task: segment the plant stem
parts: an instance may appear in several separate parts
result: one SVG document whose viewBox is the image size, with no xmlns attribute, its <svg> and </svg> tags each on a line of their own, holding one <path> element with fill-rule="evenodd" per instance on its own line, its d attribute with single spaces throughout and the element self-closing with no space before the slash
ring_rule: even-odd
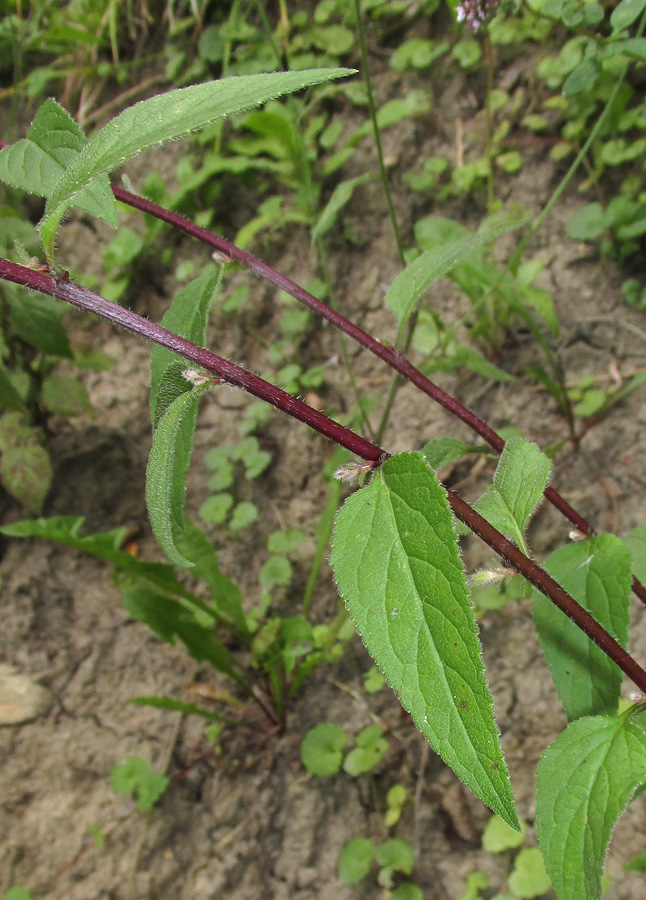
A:
<svg viewBox="0 0 646 900">
<path fill-rule="evenodd" d="M 239 387 L 308 425 L 370 463 L 373 469 L 390 456 L 387 452 L 239 366 L 227 361 L 156 324 L 61 277 L 55 277 L 0 259 L 0 277 L 15 283 L 67 302 L 80 309 L 97 314 L 106 320 L 178 354 L 217 375 L 228 384 Z M 646 693 L 646 673 L 628 653 L 568 594 L 543 570 L 516 547 L 455 493 L 447 490 L 447 499 L 455 515 L 462 521 L 504 560 L 516 569 L 556 605 L 628 675 L 642 693 Z"/>
<path fill-rule="evenodd" d="M 217 250 L 230 260 L 238 262 L 263 279 L 289 294 L 332 324 L 395 370 L 450 413 L 462 421 L 481 437 L 498 453 L 502 452 L 505 442 L 486 422 L 427 378 L 390 344 L 380 342 L 294 282 L 248 252 L 239 248 L 217 235 L 199 226 L 182 216 L 114 185 L 111 189 L 118 200 L 162 220 Z M 582 533 L 592 537 L 597 533 L 593 526 L 588 522 L 551 486 L 545 489 L 545 497 L 556 508 Z M 642 602 L 646 605 L 646 587 L 633 577 L 633 590 Z"/>
</svg>

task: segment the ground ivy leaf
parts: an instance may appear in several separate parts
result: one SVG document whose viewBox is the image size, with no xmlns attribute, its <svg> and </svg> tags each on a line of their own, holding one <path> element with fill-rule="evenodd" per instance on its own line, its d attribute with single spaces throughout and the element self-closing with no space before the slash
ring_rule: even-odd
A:
<svg viewBox="0 0 646 900">
<path fill-rule="evenodd" d="M 87 144 L 66 169 L 49 196 L 44 216 L 39 226 L 45 247 L 52 250 L 54 234 L 65 210 L 75 196 L 98 175 L 109 173 L 142 150 L 187 134 L 223 117 L 258 105 L 283 94 L 351 74 L 353 70 L 338 68 L 308 70 L 232 77 L 178 89 L 141 101 L 126 109 L 93 135 Z"/>
<path fill-rule="evenodd" d="M 403 453 L 386 461 L 369 485 L 348 498 L 337 517 L 333 543 L 332 564 L 341 595 L 366 646 L 420 729 L 435 750 L 469 788 L 514 828 L 519 829 L 507 769 L 501 750 L 474 617 L 446 494 L 421 454 Z"/>
<path fill-rule="evenodd" d="M 521 548 L 525 549 L 524 533 L 526 524 L 533 511 L 542 498 L 550 476 L 551 462 L 536 444 L 530 443 L 519 437 L 512 437 L 506 443 L 493 479 L 493 483 L 475 505 L 476 510 L 496 528 L 511 537 Z"/>
<path fill-rule="evenodd" d="M 599 900 L 604 862 L 612 829 L 639 785 L 646 781 L 646 740 L 643 732 L 626 715 L 619 717 L 585 717 L 571 724 L 545 752 L 538 767 L 537 782 L 537 832 L 546 867 L 559 900 Z"/>
<path fill-rule="evenodd" d="M 535 591 L 533 605 L 533 614 L 542 648 L 558 693 L 570 721 L 585 716 L 616 713 L 623 673 L 611 659 L 543 595 Z M 631 558 L 628 550 L 620 539 L 612 535 L 600 535 L 583 542 L 559 548 L 545 560 L 544 569 L 625 648 L 627 643 L 629 620 L 629 602 L 631 587 Z"/>
<path fill-rule="evenodd" d="M 190 458 L 199 400 L 208 385 L 181 394 L 167 409 L 155 431 L 146 474 L 146 503 L 153 531 L 159 544 L 172 562 L 183 567 L 192 567 L 193 563 L 180 553 L 175 543 L 175 535 L 185 529 L 183 516 L 186 472 Z"/>
</svg>

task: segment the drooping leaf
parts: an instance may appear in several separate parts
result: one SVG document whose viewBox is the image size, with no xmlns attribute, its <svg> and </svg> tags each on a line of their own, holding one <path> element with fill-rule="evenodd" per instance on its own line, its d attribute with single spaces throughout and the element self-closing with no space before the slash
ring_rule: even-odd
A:
<svg viewBox="0 0 646 900">
<path fill-rule="evenodd" d="M 558 693 L 570 721 L 586 716 L 616 712 L 623 674 L 618 666 L 563 613 L 541 594 L 534 592 L 533 614 L 541 644 Z M 631 589 L 631 563 L 630 554 L 620 539 L 612 535 L 601 535 L 579 543 L 561 547 L 545 560 L 544 569 L 625 648 L 628 636 L 629 616 L 629 600 Z"/>
<path fill-rule="evenodd" d="M 335 223 L 339 213 L 351 199 L 356 188 L 361 184 L 374 177 L 371 172 L 343 181 L 335 188 L 331 196 L 312 229 L 311 236 L 313 241 L 326 235 Z"/>
<path fill-rule="evenodd" d="M 482 246 L 503 234 L 522 226 L 524 221 L 513 215 L 497 216 L 493 222 L 487 224 L 475 234 L 463 229 L 464 233 L 449 237 L 442 243 L 424 252 L 399 274 L 386 293 L 385 300 L 386 304 L 396 316 L 399 330 L 405 325 L 417 302 L 433 283 L 448 273 L 463 259 Z"/>
<path fill-rule="evenodd" d="M 339 590 L 368 649 L 420 729 L 435 749 L 472 791 L 514 828 L 519 828 L 481 656 L 479 640 L 446 494 L 421 454 L 407 453 L 390 458 L 376 473 L 372 482 L 349 498 L 337 517 L 333 544 L 332 563 Z"/>
<path fill-rule="evenodd" d="M 47 198 L 66 169 L 87 143 L 87 139 L 74 119 L 54 99 L 48 99 L 39 108 L 28 132 L 27 138 L 5 148 L 0 153 L 0 180 L 18 189 Z M 73 205 L 89 214 L 103 218 L 109 224 L 116 228 L 115 205 L 107 175 L 103 174 L 95 178 L 74 197 Z"/>
<path fill-rule="evenodd" d="M 61 416 L 70 417 L 80 415 L 91 411 L 92 405 L 85 387 L 76 377 L 49 375 L 42 384 L 41 401 L 48 411 Z"/>
<path fill-rule="evenodd" d="M 536 444 L 530 443 L 519 437 L 513 437 L 506 442 L 494 476 L 493 483 L 473 507 L 496 528 L 511 537 L 522 548 L 526 547 L 524 535 L 526 523 L 542 497 L 550 475 L 551 462 Z"/>
<path fill-rule="evenodd" d="M 44 215 L 39 227 L 45 247 L 51 251 L 55 232 L 65 210 L 75 196 L 98 175 L 109 173 L 142 150 L 185 135 L 221 118 L 261 104 L 280 95 L 351 74 L 354 70 L 339 69 L 319 69 L 233 77 L 179 89 L 142 101 L 127 109 L 94 134 L 88 143 L 72 161 L 56 184 L 49 196 Z"/>
<path fill-rule="evenodd" d="M 571 724 L 544 753 L 538 768 L 536 820 L 538 837 L 546 867 L 559 900 L 599 900 L 604 863 L 612 829 L 633 795 L 636 788 L 646 781 L 646 738 L 643 731 L 625 714 L 619 717 L 602 716 L 581 718 Z"/>
<path fill-rule="evenodd" d="M 62 304 L 51 298 L 43 295 L 35 295 L 19 289 L 6 291 L 5 295 L 9 306 L 9 324 L 12 331 L 23 340 L 42 353 L 72 359 L 73 355 L 67 334 L 61 319 Z"/>
<path fill-rule="evenodd" d="M 143 622 L 165 642 L 173 644 L 177 638 L 183 643 L 191 657 L 197 662 L 207 662 L 216 670 L 240 682 L 240 678 L 233 668 L 229 652 L 217 636 L 213 627 L 206 627 L 198 623 L 190 610 L 180 603 L 143 588 L 134 588 L 123 592 L 124 608 L 132 619 Z"/>
<path fill-rule="evenodd" d="M 424 456 L 431 467 L 436 472 L 449 464 L 470 454 L 487 452 L 489 449 L 482 446 L 474 446 L 455 438 L 447 437 L 431 440 L 420 451 Z"/>
<path fill-rule="evenodd" d="M 180 552 L 193 564 L 193 575 L 205 581 L 209 585 L 213 605 L 232 625 L 241 637 L 249 637 L 249 630 L 242 606 L 240 590 L 229 578 L 220 571 L 216 553 L 212 543 L 207 539 L 202 530 L 190 521 L 186 521 L 184 529 L 176 538 L 176 543 Z"/>
<path fill-rule="evenodd" d="M 174 333 L 191 341 L 199 346 L 204 346 L 209 310 L 214 297 L 219 278 L 218 267 L 208 265 L 199 276 L 183 288 L 175 297 L 162 319 L 160 324 Z M 181 360 L 172 352 L 155 344 L 151 353 L 151 389 L 150 402 L 153 431 L 166 410 L 177 397 L 191 388 L 191 383 L 181 376 L 181 371 L 190 367 L 185 360 Z M 168 377 L 161 403 L 157 402 L 162 383 L 163 376 L 174 363 L 173 375 Z"/>
<path fill-rule="evenodd" d="M 155 431 L 148 463 L 146 479 L 146 503 L 153 531 L 158 542 L 171 561 L 179 566 L 192 567 L 192 563 L 180 553 L 175 544 L 175 535 L 184 529 L 184 509 L 186 472 L 190 459 L 199 401 L 208 386 L 202 386 L 182 394 L 169 406 Z"/>
<path fill-rule="evenodd" d="M 152 695 L 132 698 L 127 702 L 137 706 L 144 706 L 171 711 L 176 711 L 188 715 L 194 715 L 214 721 L 218 722 L 227 721 L 225 717 L 214 711 L 208 710 L 193 703 L 176 700 L 171 698 Z"/>
</svg>

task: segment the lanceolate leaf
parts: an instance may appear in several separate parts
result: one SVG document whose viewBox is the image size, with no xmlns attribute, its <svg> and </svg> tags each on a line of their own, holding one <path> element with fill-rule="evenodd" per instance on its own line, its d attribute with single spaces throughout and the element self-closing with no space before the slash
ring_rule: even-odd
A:
<svg viewBox="0 0 646 900">
<path fill-rule="evenodd" d="M 622 672 L 613 661 L 542 594 L 534 592 L 533 613 L 541 644 L 558 693 L 570 721 L 586 716 L 616 712 L 622 679 Z M 625 648 L 628 636 L 629 616 L 629 600 L 631 588 L 631 560 L 629 552 L 621 540 L 611 535 L 601 535 L 580 543 L 559 548 L 545 560 L 544 568 L 569 593 Z"/>
<path fill-rule="evenodd" d="M 406 268 L 397 277 L 386 293 L 385 302 L 395 315 L 400 330 L 406 322 L 417 302 L 433 283 L 448 273 L 464 258 L 478 249 L 487 242 L 491 241 L 506 232 L 517 228 L 524 224 L 517 216 L 499 217 L 476 234 L 464 230 L 464 234 L 454 237 L 450 237 L 444 242 L 425 251 Z"/>
<path fill-rule="evenodd" d="M 571 724 L 545 752 L 538 767 L 537 782 L 537 832 L 546 867 L 559 900 L 599 900 L 604 862 L 612 830 L 639 785 L 646 781 L 646 734 L 625 715 L 618 717 L 585 717 Z"/>
<path fill-rule="evenodd" d="M 177 294 L 161 321 L 161 325 L 178 335 L 187 339 L 200 346 L 204 345 L 209 311 L 218 282 L 219 274 L 216 266 L 208 266 L 200 275 Z M 180 373 L 191 366 L 184 360 L 165 348 L 155 345 L 151 354 L 151 392 L 150 401 L 153 432 L 167 408 L 178 395 L 192 388 L 190 384 Z M 158 405 L 158 394 L 163 376 L 175 362 L 176 374 L 173 379 L 174 390 L 168 382 L 162 403 Z"/>
<path fill-rule="evenodd" d="M 343 181 L 336 187 L 314 226 L 311 233 L 312 240 L 324 237 L 334 225 L 339 213 L 351 199 L 356 188 L 361 184 L 374 177 L 372 173 L 363 173 L 365 174 Z"/>
<path fill-rule="evenodd" d="M 390 459 L 377 471 L 372 482 L 349 498 L 337 516 L 331 560 L 339 589 L 364 643 L 422 732 L 465 784 L 514 828 L 519 828 L 481 656 L 477 630 L 445 492 L 421 454 L 404 453 Z"/>
<path fill-rule="evenodd" d="M 55 230 L 72 198 L 97 176 L 109 173 L 142 150 L 185 135 L 218 119 L 260 104 L 283 94 L 351 74 L 354 70 L 339 69 L 319 69 L 233 77 L 179 89 L 142 101 L 127 109 L 94 134 L 86 146 L 67 168 L 50 194 L 40 229 L 45 247 L 51 252 Z"/>
<path fill-rule="evenodd" d="M 29 130 L 27 138 L 3 149 L 0 153 L 0 180 L 26 192 L 47 198 L 66 169 L 87 143 L 87 139 L 78 125 L 68 112 L 52 99 L 48 99 L 39 108 Z M 74 199 L 73 205 L 92 215 L 101 217 L 113 227 L 117 224 L 114 200 L 107 175 L 103 174 L 93 179 Z"/>
<path fill-rule="evenodd" d="M 183 516 L 186 472 L 190 458 L 199 401 L 208 385 L 182 394 L 169 406 L 155 431 L 146 474 L 146 502 L 153 532 L 161 547 L 173 563 L 185 567 L 192 567 L 192 563 L 181 554 L 175 545 L 175 535 L 184 530 Z"/>
</svg>

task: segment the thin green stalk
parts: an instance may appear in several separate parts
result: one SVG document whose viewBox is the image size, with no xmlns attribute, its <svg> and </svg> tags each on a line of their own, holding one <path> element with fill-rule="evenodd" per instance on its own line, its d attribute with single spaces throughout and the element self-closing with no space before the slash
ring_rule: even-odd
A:
<svg viewBox="0 0 646 900">
<path fill-rule="evenodd" d="M 485 106 L 486 122 L 486 155 L 488 168 L 487 185 L 487 199 L 489 211 L 492 211 L 494 200 L 493 153 L 492 141 L 493 121 L 491 103 L 491 95 L 493 87 L 493 47 L 490 40 L 488 29 L 485 34 L 485 54 L 487 78 Z"/>
</svg>

